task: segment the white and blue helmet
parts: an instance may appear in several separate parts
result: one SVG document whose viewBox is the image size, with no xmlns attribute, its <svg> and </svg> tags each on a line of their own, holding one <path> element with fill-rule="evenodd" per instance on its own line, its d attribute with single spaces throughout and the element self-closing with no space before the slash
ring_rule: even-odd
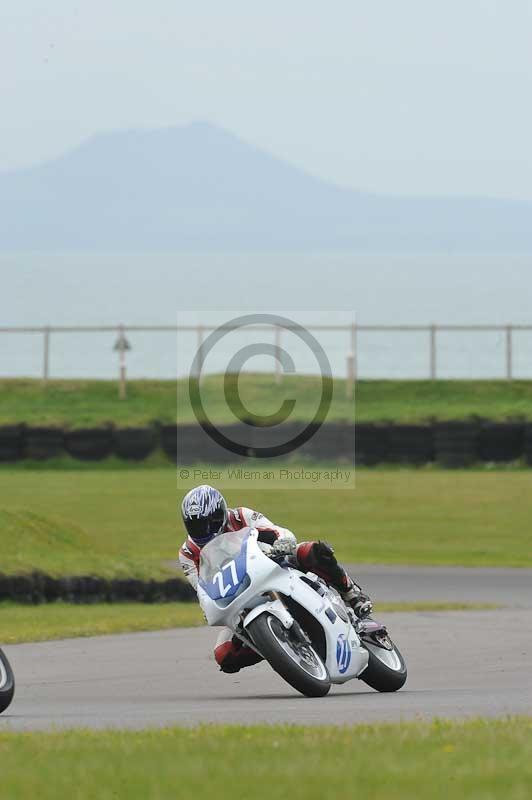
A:
<svg viewBox="0 0 532 800">
<path fill-rule="evenodd" d="M 222 531 L 227 521 L 227 505 L 225 499 L 219 491 L 208 485 L 201 485 L 189 491 L 183 499 L 181 507 L 183 521 L 189 537 L 201 548 Z"/>
</svg>

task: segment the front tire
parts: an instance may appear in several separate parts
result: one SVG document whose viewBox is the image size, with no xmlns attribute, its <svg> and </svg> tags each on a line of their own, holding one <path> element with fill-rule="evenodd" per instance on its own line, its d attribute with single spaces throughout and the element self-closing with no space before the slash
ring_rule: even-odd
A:
<svg viewBox="0 0 532 800">
<path fill-rule="evenodd" d="M 15 689 L 15 684 L 13 672 L 7 658 L 0 648 L 0 713 L 6 710 L 13 700 Z"/>
<path fill-rule="evenodd" d="M 405 684 L 407 677 L 407 668 L 401 653 L 389 637 L 386 638 L 392 649 L 385 648 L 363 639 L 363 644 L 369 655 L 368 667 L 360 674 L 360 680 L 379 692 L 393 692 L 399 690 Z"/>
<path fill-rule="evenodd" d="M 269 613 L 265 612 L 250 623 L 247 629 L 251 638 L 263 656 L 280 676 L 303 695 L 310 697 L 318 697 L 325 696 L 329 691 L 331 685 L 327 668 L 314 648 L 309 644 L 301 640 L 294 630 L 285 628 L 277 617 Z"/>
</svg>

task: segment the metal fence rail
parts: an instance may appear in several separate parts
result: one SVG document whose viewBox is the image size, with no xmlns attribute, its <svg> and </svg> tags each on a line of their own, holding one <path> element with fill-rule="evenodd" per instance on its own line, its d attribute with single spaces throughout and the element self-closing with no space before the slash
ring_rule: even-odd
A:
<svg viewBox="0 0 532 800">
<path fill-rule="evenodd" d="M 351 397 L 358 370 L 358 354 L 360 346 L 360 337 L 374 333 L 426 333 L 428 376 L 429 380 L 436 380 L 438 376 L 438 334 L 446 332 L 456 332 L 471 333 L 486 332 L 502 334 L 505 338 L 504 359 L 506 380 L 513 380 L 513 336 L 514 332 L 532 332 L 532 325 L 513 324 L 501 325 L 466 325 L 458 324 L 402 325 L 369 325 L 353 323 L 349 325 L 324 325 L 316 324 L 305 326 L 309 331 L 338 332 L 346 334 L 346 367 L 347 393 Z M 45 385 L 50 377 L 50 358 L 52 337 L 61 334 L 86 333 L 114 333 L 117 337 L 114 349 L 118 351 L 121 386 L 125 391 L 126 366 L 125 359 L 129 345 L 126 336 L 133 333 L 182 332 L 195 332 L 200 353 L 205 335 L 221 327 L 231 331 L 231 326 L 201 325 L 120 325 L 80 326 L 46 326 L 0 327 L 0 334 L 28 334 L 42 337 L 42 363 L 41 378 Z M 282 329 L 274 325 L 257 324 L 252 326 L 255 331 L 266 331 L 272 333 L 276 349 L 280 350 Z M 280 362 L 276 359 L 276 378 L 279 382 L 282 378 Z"/>
</svg>

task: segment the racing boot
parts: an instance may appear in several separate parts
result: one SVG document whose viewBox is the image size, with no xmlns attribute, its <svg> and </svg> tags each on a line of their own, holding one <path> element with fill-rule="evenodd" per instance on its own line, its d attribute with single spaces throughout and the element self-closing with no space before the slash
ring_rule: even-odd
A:
<svg viewBox="0 0 532 800">
<path fill-rule="evenodd" d="M 242 668 L 256 664 L 263 660 L 256 652 L 246 645 L 236 636 L 232 636 L 230 632 L 223 631 L 220 635 L 214 650 L 215 659 L 219 666 L 221 671 L 225 673 L 234 673 L 239 672 Z"/>
<path fill-rule="evenodd" d="M 362 592 L 358 586 L 349 578 L 352 585 L 342 596 L 345 602 L 350 605 L 358 619 L 363 619 L 369 616 L 373 609 L 372 602 L 368 595 Z"/>
<path fill-rule="evenodd" d="M 372 604 L 370 598 L 362 592 L 339 563 L 334 555 L 334 550 L 327 542 L 320 541 L 316 542 L 305 542 L 300 544 L 297 549 L 297 558 L 303 569 L 316 573 L 331 585 L 338 590 L 345 602 L 352 607 L 357 617 L 361 619 L 370 615 L 372 610 Z"/>
</svg>

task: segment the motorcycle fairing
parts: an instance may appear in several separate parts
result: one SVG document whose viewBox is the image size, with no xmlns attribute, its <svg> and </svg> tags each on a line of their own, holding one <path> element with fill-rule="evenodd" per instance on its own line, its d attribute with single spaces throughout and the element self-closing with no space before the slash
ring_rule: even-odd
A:
<svg viewBox="0 0 532 800">
<path fill-rule="evenodd" d="M 204 578 L 200 564 L 200 580 L 198 586 L 198 596 L 209 625 L 225 625 L 234 630 L 238 627 L 242 613 L 246 613 L 245 624 L 251 622 L 250 610 L 255 618 L 261 613 L 269 612 L 281 617 L 285 628 L 292 617 L 286 609 L 275 614 L 276 607 L 272 602 L 272 594 L 289 596 L 312 615 L 320 624 L 324 632 L 326 644 L 326 666 L 333 683 L 342 683 L 361 674 L 368 664 L 368 651 L 361 646 L 360 640 L 354 628 L 349 621 L 342 620 L 336 612 L 332 615 L 333 607 L 328 597 L 320 594 L 303 579 L 303 573 L 296 569 L 281 567 L 261 551 L 257 541 L 258 530 L 247 528 L 240 531 L 222 534 L 235 538 L 235 554 L 232 560 L 237 561 L 237 555 L 246 561 L 245 573 L 249 579 L 248 583 L 241 579 L 239 587 L 233 587 L 231 568 L 224 565 L 227 576 L 221 578 L 209 573 L 210 582 Z M 224 556 L 218 565 L 211 565 L 211 572 L 220 571 L 224 562 L 229 563 Z M 212 595 L 219 589 L 221 593 L 227 588 L 225 594 L 216 600 Z M 209 543 L 206 547 L 212 552 L 215 545 Z M 209 590 L 214 580 L 218 586 Z M 243 566 L 234 567 L 242 573 Z M 231 589 L 226 586 L 231 577 Z"/>
</svg>

